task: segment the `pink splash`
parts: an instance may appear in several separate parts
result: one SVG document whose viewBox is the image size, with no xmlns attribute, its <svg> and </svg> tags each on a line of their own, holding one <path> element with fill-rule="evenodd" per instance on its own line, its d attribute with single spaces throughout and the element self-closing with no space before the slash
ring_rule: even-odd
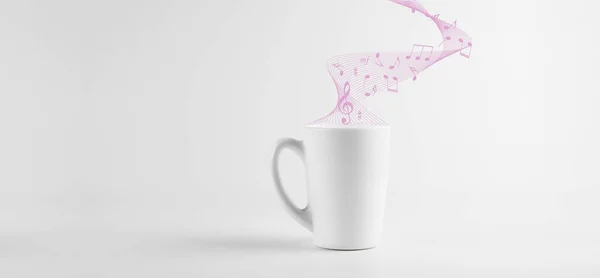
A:
<svg viewBox="0 0 600 278">
<path fill-rule="evenodd" d="M 365 125 L 386 125 L 386 123 L 360 103 L 367 98 L 374 97 L 386 92 L 399 93 L 399 83 L 409 78 L 416 82 L 418 74 L 439 61 L 458 52 L 463 57 L 469 58 L 471 54 L 472 41 L 470 36 L 457 27 L 457 20 L 451 24 L 438 18 L 440 14 L 432 15 L 420 4 L 415 0 L 402 1 L 398 0 L 391 1 L 411 9 L 412 13 L 418 13 L 430 19 L 436 24 L 441 35 L 441 43 L 437 46 L 422 44 L 414 44 L 410 52 L 364 53 L 345 54 L 333 57 L 327 61 L 327 69 L 336 86 L 338 93 L 338 99 L 336 107 L 326 116 L 308 124 L 312 126 L 329 125 L 353 125 L 358 124 Z M 353 72 L 346 73 L 347 68 Z"/>
</svg>

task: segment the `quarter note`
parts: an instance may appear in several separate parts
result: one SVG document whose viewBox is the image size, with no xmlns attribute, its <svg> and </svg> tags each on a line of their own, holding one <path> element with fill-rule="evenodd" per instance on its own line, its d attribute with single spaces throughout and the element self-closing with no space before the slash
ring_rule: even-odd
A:
<svg viewBox="0 0 600 278">
<path fill-rule="evenodd" d="M 467 47 L 464 46 L 464 42 L 462 38 L 458 38 L 460 39 L 458 40 L 461 44 L 461 46 L 460 55 L 464 57 L 469 58 L 471 53 L 471 49 L 472 43 L 470 42 L 467 43 Z M 464 51 L 465 49 L 469 49 L 469 52 L 467 53 L 463 53 L 463 49 Z"/>
<path fill-rule="evenodd" d="M 392 70 L 400 65 L 400 61 L 398 56 L 394 64 L 395 65 L 390 66 L 389 69 Z"/>
<path fill-rule="evenodd" d="M 383 65 L 379 58 L 380 56 L 379 52 L 377 53 L 376 54 L 376 59 L 375 64 L 381 67 L 383 67 Z"/>
<path fill-rule="evenodd" d="M 390 86 L 389 78 L 388 75 L 383 75 L 383 76 L 386 81 L 387 91 L 392 92 L 398 92 L 398 78 L 396 77 L 392 77 L 393 81 L 394 79 L 395 84 L 393 84 Z"/>
<path fill-rule="evenodd" d="M 415 60 L 420 60 L 424 50 L 427 49 L 429 50 L 429 56 L 424 59 L 425 61 L 429 61 L 433 51 L 433 46 L 427 45 L 414 44 L 409 55 L 405 57 L 407 58 L 405 59 L 410 59 L 415 51 L 415 48 L 419 49 L 420 47 L 420 52 L 418 56 L 415 57 Z"/>
</svg>

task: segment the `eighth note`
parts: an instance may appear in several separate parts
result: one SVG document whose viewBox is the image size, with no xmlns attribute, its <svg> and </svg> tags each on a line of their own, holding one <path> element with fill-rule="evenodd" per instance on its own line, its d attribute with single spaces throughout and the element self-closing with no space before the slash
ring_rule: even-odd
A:
<svg viewBox="0 0 600 278">
<path fill-rule="evenodd" d="M 415 60 L 420 60 L 421 57 L 425 49 L 429 49 L 429 56 L 424 59 L 425 61 L 429 61 L 433 51 L 433 46 L 427 45 L 414 44 L 409 55 L 405 57 L 407 58 L 405 59 L 409 59 L 412 57 L 414 50 L 415 52 L 415 47 L 420 49 L 421 50 L 418 56 L 415 57 Z"/>
<path fill-rule="evenodd" d="M 371 96 L 375 94 L 376 94 L 377 90 L 377 86 L 375 85 L 374 84 L 370 92 L 366 92 L 365 95 L 366 96 Z"/>
<path fill-rule="evenodd" d="M 389 69 L 392 70 L 400 65 L 400 62 L 399 57 L 397 57 L 396 62 L 395 61 L 394 65 L 390 66 Z"/>
<path fill-rule="evenodd" d="M 375 64 L 381 67 L 383 67 L 383 65 L 381 61 L 379 60 L 380 54 L 378 53 L 380 52 L 376 53 L 376 59 Z"/>
<path fill-rule="evenodd" d="M 456 28 L 457 25 L 457 21 L 455 20 L 452 24 L 448 26 L 444 26 L 444 29 L 447 30 L 451 27 Z"/>
<path fill-rule="evenodd" d="M 387 75 L 383 75 L 383 76 L 386 81 L 387 90 L 390 92 L 398 92 L 398 78 L 396 77 L 392 77 L 392 78 L 395 82 L 396 83 L 391 85 L 393 86 L 390 86 L 389 81 L 389 77 Z"/>
<path fill-rule="evenodd" d="M 415 81 L 416 81 L 418 72 L 417 69 L 411 66 L 409 67 L 413 75 L 413 76 L 412 80 Z"/>
<path fill-rule="evenodd" d="M 370 80 L 370 75 L 366 75 L 364 76 L 363 85 L 363 91 L 365 95 L 366 96 L 370 96 L 374 95 L 377 91 L 377 88 L 375 84 L 370 91 L 366 92 L 366 84 L 367 80 Z"/>
<path fill-rule="evenodd" d="M 342 69 L 340 69 L 340 67 L 343 68 L 345 67 L 343 66 L 338 63 L 334 63 L 333 66 L 337 68 L 339 70 L 340 70 L 340 76 L 343 76 L 344 72 Z"/>
<path fill-rule="evenodd" d="M 461 44 L 461 46 L 460 55 L 464 57 L 469 58 L 471 53 L 471 49 L 472 43 L 470 42 L 467 43 L 467 47 L 464 47 L 464 42 L 462 38 L 458 38 L 460 39 L 458 40 Z M 469 52 L 467 53 L 463 53 L 463 50 L 468 48 L 469 50 Z"/>
<path fill-rule="evenodd" d="M 443 44 L 445 41 L 445 40 L 444 38 L 438 46 L 439 48 L 442 44 L 443 46 Z"/>
</svg>

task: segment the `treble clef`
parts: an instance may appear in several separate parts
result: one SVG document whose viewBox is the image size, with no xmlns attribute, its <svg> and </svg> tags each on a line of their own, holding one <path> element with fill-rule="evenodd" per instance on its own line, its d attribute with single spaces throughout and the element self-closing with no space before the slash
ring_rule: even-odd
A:
<svg viewBox="0 0 600 278">
<path fill-rule="evenodd" d="M 347 119 L 345 116 L 341 119 L 341 122 L 345 125 L 349 124 L 351 120 L 350 115 L 353 111 L 354 108 L 352 103 L 348 99 L 350 92 L 350 86 L 348 81 L 346 81 L 344 85 L 344 93 L 343 95 L 338 102 L 338 108 L 341 113 L 347 115 Z"/>
</svg>

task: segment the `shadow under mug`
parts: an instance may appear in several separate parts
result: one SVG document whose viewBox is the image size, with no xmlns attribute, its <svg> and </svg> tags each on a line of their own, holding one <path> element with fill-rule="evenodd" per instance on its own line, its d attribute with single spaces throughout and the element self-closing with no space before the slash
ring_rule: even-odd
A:
<svg viewBox="0 0 600 278">
<path fill-rule="evenodd" d="M 339 250 L 355 250 L 372 248 L 378 245 L 381 239 L 389 163 L 390 143 L 390 126 L 317 127 L 306 126 L 306 139 L 302 141 L 291 138 L 280 139 L 276 146 L 272 161 L 272 172 L 277 191 L 289 213 L 303 226 L 313 233 L 313 244 L 323 248 Z M 285 149 L 289 149 L 296 153 L 304 162 L 307 178 L 307 206 L 301 209 L 296 207 L 287 195 L 282 185 L 278 168 L 280 152 Z"/>
</svg>

